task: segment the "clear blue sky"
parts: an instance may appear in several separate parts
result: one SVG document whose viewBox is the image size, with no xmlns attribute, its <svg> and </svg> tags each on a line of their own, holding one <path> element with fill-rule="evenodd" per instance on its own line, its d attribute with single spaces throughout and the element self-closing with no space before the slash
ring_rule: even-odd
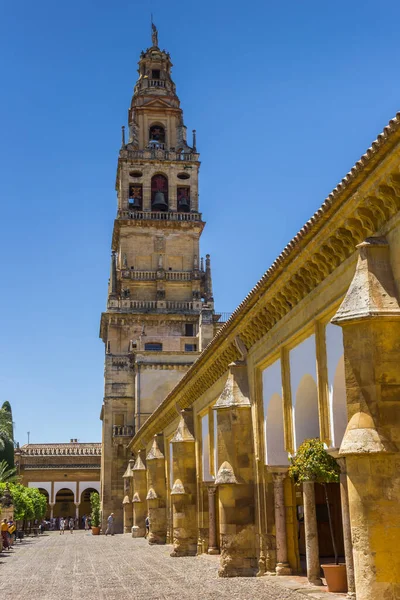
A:
<svg viewBox="0 0 400 600">
<path fill-rule="evenodd" d="M 174 65 L 173 75 L 185 114 L 188 131 L 196 127 L 201 160 L 200 203 L 207 226 L 202 237 L 202 253 L 211 252 L 216 308 L 232 312 L 284 247 L 400 108 L 399 49 L 400 3 L 370 0 L 325 2 L 290 0 L 286 2 L 225 0 L 129 2 L 118 0 L 70 0 L 67 4 L 46 0 L 3 2 L 0 11 L 1 88 L 0 113 L 1 280 L 0 399 L 12 402 L 17 440 L 25 444 L 29 429 L 32 442 L 67 441 L 73 436 L 83 441 L 100 440 L 104 348 L 98 337 L 100 313 L 105 308 L 112 226 L 116 208 L 114 185 L 121 125 L 125 123 L 133 88 L 140 51 L 150 45 L 150 10 L 158 27 L 160 47 L 170 51 Z"/>
</svg>

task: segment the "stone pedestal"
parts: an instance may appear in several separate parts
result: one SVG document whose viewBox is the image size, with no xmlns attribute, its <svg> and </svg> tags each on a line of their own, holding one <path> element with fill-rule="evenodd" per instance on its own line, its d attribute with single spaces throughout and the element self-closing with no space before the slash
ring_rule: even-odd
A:
<svg viewBox="0 0 400 600">
<path fill-rule="evenodd" d="M 249 395 L 246 363 L 241 361 L 230 364 L 230 372 L 224 389 L 214 408 L 217 412 L 218 471 L 215 483 L 218 487 L 219 507 L 220 543 L 221 556 L 219 576 L 229 577 L 234 576 L 255 576 L 257 572 L 256 531 L 255 526 L 254 457 L 251 407 Z"/>
<path fill-rule="evenodd" d="M 215 485 L 208 485 L 207 489 L 208 495 L 208 506 L 209 528 L 208 548 L 207 553 L 211 555 L 219 554 L 219 549 L 217 545 L 217 528 L 216 515 L 217 517 L 216 508 L 216 497 L 217 489 Z"/>
<path fill-rule="evenodd" d="M 147 483 L 146 468 L 142 454 L 144 454 L 140 450 L 132 470 L 133 490 L 132 504 L 133 510 L 133 516 L 132 537 L 145 537 L 146 533 L 145 522 L 147 515 L 147 504 L 146 500 L 147 492 Z"/>
<path fill-rule="evenodd" d="M 287 468 L 283 468 L 280 470 L 273 470 L 272 474 L 274 489 L 274 507 L 275 519 L 276 541 L 276 560 L 277 562 L 275 571 L 277 575 L 291 575 L 291 570 L 288 561 L 287 541 L 286 520 L 286 512 L 284 498 L 284 481 L 286 477 Z"/>
<path fill-rule="evenodd" d="M 389 246 L 384 238 L 369 238 L 359 246 L 359 257 L 355 274 L 346 296 L 332 322 L 343 327 L 345 363 L 346 393 L 349 422 L 340 447 L 340 455 L 346 457 L 351 533 L 353 547 L 355 586 L 358 600 L 371 600 L 400 597 L 400 512 L 399 508 L 400 488 L 399 466 L 400 466 L 400 311 L 398 295 L 390 263 Z"/>
<path fill-rule="evenodd" d="M 320 570 L 319 551 L 317 525 L 316 514 L 315 493 L 314 484 L 313 482 L 303 482 L 304 521 L 305 533 L 306 558 L 307 568 L 307 576 L 309 583 L 318 586 L 322 585 L 322 581 L 320 575 Z"/>
<path fill-rule="evenodd" d="M 150 525 L 150 530 L 148 540 L 150 544 L 166 544 L 167 525 L 166 502 L 166 484 L 165 461 L 163 450 L 163 441 L 161 436 L 155 436 L 151 449 L 147 456 L 147 485 L 148 489 L 146 498 L 147 502 Z"/>
<path fill-rule="evenodd" d="M 173 486 L 171 492 L 173 528 L 173 551 L 170 556 L 182 556 L 197 555 L 197 524 L 196 501 L 196 473 L 195 440 L 193 434 L 193 419 L 191 411 L 182 411 L 180 421 L 176 432 L 172 440 L 172 466 Z"/>
</svg>

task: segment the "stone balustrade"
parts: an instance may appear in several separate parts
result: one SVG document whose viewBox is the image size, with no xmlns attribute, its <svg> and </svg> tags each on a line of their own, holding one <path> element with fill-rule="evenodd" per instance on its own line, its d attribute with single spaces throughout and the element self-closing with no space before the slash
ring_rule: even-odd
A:
<svg viewBox="0 0 400 600">
<path fill-rule="evenodd" d="M 170 301 L 160 300 L 156 301 L 144 300 L 119 299 L 115 298 L 110 298 L 107 306 L 108 310 L 120 310 L 145 312 L 150 311 L 158 311 L 162 312 L 171 310 L 186 311 L 193 311 L 197 312 L 201 310 L 202 306 L 202 302 L 200 300 L 196 302 L 184 301 Z"/>
<path fill-rule="evenodd" d="M 122 278 L 143 281 L 152 281 L 157 279 L 157 271 L 146 271 L 128 270 L 126 269 L 121 271 Z M 169 281 L 191 281 L 192 277 L 192 272 L 182 271 L 165 271 L 165 279 Z"/>
<path fill-rule="evenodd" d="M 130 159 L 160 160 L 178 161 L 187 162 L 197 162 L 199 159 L 199 153 L 191 152 L 177 152 L 172 150 L 168 150 L 152 148 L 153 149 L 133 150 L 122 150 L 120 154 Z"/>
<path fill-rule="evenodd" d="M 130 425 L 122 426 L 114 425 L 113 428 L 113 437 L 124 437 L 122 436 L 128 437 L 132 437 L 134 434 L 134 427 Z"/>
<path fill-rule="evenodd" d="M 201 213 L 190 212 L 186 213 L 182 212 L 174 212 L 170 211 L 166 212 L 160 211 L 152 211 L 120 210 L 117 217 L 121 218 L 137 220 L 161 220 L 166 221 L 201 222 L 202 218 Z"/>
</svg>

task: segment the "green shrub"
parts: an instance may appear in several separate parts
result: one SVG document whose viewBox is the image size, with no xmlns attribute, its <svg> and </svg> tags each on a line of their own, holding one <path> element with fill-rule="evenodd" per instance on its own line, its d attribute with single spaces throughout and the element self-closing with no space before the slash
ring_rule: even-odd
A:
<svg viewBox="0 0 400 600">
<path fill-rule="evenodd" d="M 90 495 L 91 513 L 92 526 L 97 527 L 101 526 L 100 525 L 100 497 L 98 493 L 93 491 Z"/>
</svg>

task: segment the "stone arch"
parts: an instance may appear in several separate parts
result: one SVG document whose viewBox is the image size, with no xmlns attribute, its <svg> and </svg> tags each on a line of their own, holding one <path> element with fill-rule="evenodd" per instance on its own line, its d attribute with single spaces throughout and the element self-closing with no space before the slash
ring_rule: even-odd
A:
<svg viewBox="0 0 400 600">
<path fill-rule="evenodd" d="M 152 122 L 149 128 L 149 144 L 153 145 L 157 147 L 166 143 L 166 131 L 165 127 L 162 123 L 158 122 Z"/>
<path fill-rule="evenodd" d="M 285 449 L 284 436 L 284 426 L 283 403 L 282 398 L 277 392 L 271 395 L 268 403 L 265 421 L 266 451 L 266 461 L 268 465 L 288 465 L 288 457 Z"/>
<path fill-rule="evenodd" d="M 86 487 L 82 490 L 80 494 L 79 515 L 79 521 L 78 528 L 84 528 L 84 524 L 82 520 L 84 516 L 87 516 L 91 514 L 90 495 L 93 492 L 99 492 L 99 486 L 94 487 Z"/>
<path fill-rule="evenodd" d="M 319 438 L 320 436 L 318 402 L 318 394 L 317 385 L 313 377 L 309 374 L 304 374 L 297 389 L 295 399 L 295 441 L 297 449 L 305 439 Z"/>
<path fill-rule="evenodd" d="M 333 431 L 333 445 L 336 447 L 340 447 L 348 421 L 346 395 L 345 373 L 344 366 L 344 355 L 342 355 L 339 360 L 336 368 L 333 381 L 332 398 Z"/>
<path fill-rule="evenodd" d="M 162 211 L 168 210 L 168 204 L 169 188 L 168 177 L 163 173 L 155 173 L 151 179 L 151 206 L 153 210 Z"/>
<path fill-rule="evenodd" d="M 74 492 L 68 487 L 61 487 L 55 494 L 55 504 L 53 513 L 55 517 L 75 517 L 75 509 Z"/>
</svg>

